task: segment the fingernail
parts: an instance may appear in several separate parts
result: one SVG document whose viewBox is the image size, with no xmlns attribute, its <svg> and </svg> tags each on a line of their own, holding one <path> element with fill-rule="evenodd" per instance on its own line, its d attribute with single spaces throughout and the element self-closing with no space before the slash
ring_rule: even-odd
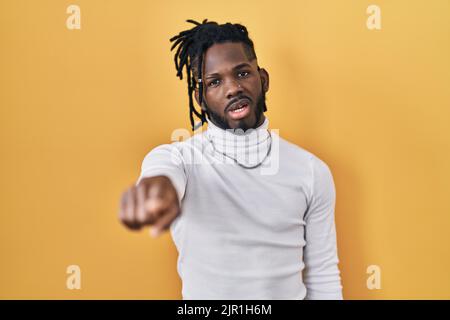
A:
<svg viewBox="0 0 450 320">
<path fill-rule="evenodd" d="M 158 237 L 160 233 L 159 229 L 155 228 L 151 228 L 150 231 L 151 236 L 154 238 Z"/>
</svg>

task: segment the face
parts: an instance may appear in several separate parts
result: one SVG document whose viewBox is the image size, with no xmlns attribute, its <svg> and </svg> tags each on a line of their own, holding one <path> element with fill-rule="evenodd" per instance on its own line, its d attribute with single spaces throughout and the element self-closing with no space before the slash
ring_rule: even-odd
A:
<svg viewBox="0 0 450 320">
<path fill-rule="evenodd" d="M 235 129 L 239 128 L 245 131 L 250 128 L 255 128 L 259 126 L 263 123 L 265 118 L 263 112 L 265 105 L 265 94 L 268 90 L 269 78 L 267 71 L 258 68 L 256 59 L 250 60 L 243 43 L 228 43 L 213 44 L 205 53 L 203 63 L 204 68 L 203 73 L 203 97 L 202 108 L 207 114 L 210 120 L 218 126 L 224 129 Z M 198 89 L 196 89 L 195 96 L 198 103 Z"/>
</svg>

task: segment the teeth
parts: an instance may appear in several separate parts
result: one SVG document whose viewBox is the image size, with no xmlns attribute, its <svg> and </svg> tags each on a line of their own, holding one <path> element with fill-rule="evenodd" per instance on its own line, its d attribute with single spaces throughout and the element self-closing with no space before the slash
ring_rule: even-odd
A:
<svg viewBox="0 0 450 320">
<path fill-rule="evenodd" d="M 231 111 L 237 113 L 242 111 L 246 106 L 244 106 L 237 109 Z"/>
</svg>

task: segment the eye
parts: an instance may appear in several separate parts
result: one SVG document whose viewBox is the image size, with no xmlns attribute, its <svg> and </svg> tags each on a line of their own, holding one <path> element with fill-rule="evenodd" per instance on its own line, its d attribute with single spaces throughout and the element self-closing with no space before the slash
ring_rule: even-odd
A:
<svg viewBox="0 0 450 320">
<path fill-rule="evenodd" d="M 209 87 L 213 87 L 218 85 L 219 83 L 219 81 L 220 80 L 216 79 L 212 81 L 208 84 Z"/>
<path fill-rule="evenodd" d="M 251 73 L 247 71 L 242 71 L 238 73 L 238 76 L 241 77 L 245 77 Z"/>
</svg>

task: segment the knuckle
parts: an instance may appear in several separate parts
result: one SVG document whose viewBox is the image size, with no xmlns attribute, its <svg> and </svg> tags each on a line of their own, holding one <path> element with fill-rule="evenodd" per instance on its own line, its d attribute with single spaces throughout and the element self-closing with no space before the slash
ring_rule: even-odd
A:
<svg viewBox="0 0 450 320">
<path fill-rule="evenodd" d="M 155 221 L 161 217 L 164 213 L 164 211 L 159 208 L 157 209 L 155 209 L 148 212 L 149 216 L 151 217 L 152 221 Z"/>
<path fill-rule="evenodd" d="M 136 218 L 136 223 L 140 224 L 141 225 L 145 224 L 147 221 L 147 217 L 144 215 L 138 215 Z"/>
</svg>

